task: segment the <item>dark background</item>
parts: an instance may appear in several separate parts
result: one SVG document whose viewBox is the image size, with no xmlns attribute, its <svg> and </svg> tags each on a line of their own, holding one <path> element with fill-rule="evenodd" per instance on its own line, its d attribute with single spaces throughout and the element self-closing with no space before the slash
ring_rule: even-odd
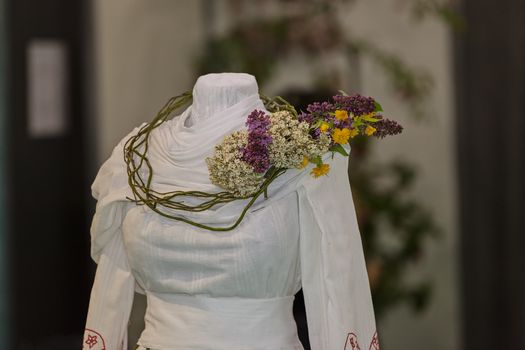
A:
<svg viewBox="0 0 525 350">
<path fill-rule="evenodd" d="M 11 345 L 0 347 L 4 349 L 67 349 L 80 348 L 81 336 L 83 330 L 94 266 L 89 257 L 88 212 L 89 203 L 88 164 L 85 154 L 86 125 L 84 77 L 86 64 L 85 57 L 88 7 L 81 1 L 55 0 L 38 1 L 18 0 L 5 2 L 4 24 L 7 28 L 7 44 L 5 48 L 7 60 L 7 110 L 5 123 L 8 149 L 6 164 L 1 164 L 7 171 L 6 196 L 8 225 L 7 252 L 9 297 L 8 302 Z M 27 89 L 26 50 L 30 40 L 47 38 L 63 41 L 68 50 L 68 103 L 67 107 L 68 129 L 64 136 L 48 138 L 33 138 L 28 135 L 27 116 Z"/>
</svg>

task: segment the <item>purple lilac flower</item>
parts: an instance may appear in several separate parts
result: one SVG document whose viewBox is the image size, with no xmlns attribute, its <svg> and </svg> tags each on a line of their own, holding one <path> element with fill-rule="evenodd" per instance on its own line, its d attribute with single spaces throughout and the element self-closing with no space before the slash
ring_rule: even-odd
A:
<svg viewBox="0 0 525 350">
<path fill-rule="evenodd" d="M 341 129 L 346 128 L 353 129 L 353 118 L 348 118 L 344 120 L 337 120 L 332 113 L 339 109 L 345 110 L 356 116 L 362 116 L 376 111 L 376 103 L 374 99 L 370 97 L 366 97 L 358 94 L 354 94 L 349 96 L 345 95 L 337 95 L 333 96 L 334 103 L 324 102 L 315 102 L 307 106 L 307 112 L 302 112 L 298 117 L 299 121 L 304 121 L 312 125 L 320 118 L 325 121 L 332 123 L 333 127 Z M 401 132 L 402 128 L 397 122 L 385 119 L 373 124 L 377 130 L 373 135 L 382 138 L 387 135 L 393 135 Z M 320 132 L 318 128 L 310 130 L 310 135 L 315 139 L 319 138 Z M 382 119 L 382 115 L 376 114 L 374 118 Z"/>
<path fill-rule="evenodd" d="M 298 115 L 298 121 L 301 122 L 307 122 L 310 126 L 315 120 L 315 118 L 313 114 L 309 113 L 302 112 L 302 113 Z"/>
<path fill-rule="evenodd" d="M 404 128 L 395 121 L 384 118 L 379 121 L 373 124 L 373 127 L 376 128 L 376 132 L 372 135 L 378 138 L 383 138 L 388 135 L 395 135 L 401 133 L 403 129 Z"/>
<path fill-rule="evenodd" d="M 319 102 L 315 102 L 313 103 L 308 105 L 307 107 L 307 111 L 313 114 L 317 114 L 322 115 L 326 113 L 327 112 L 332 112 L 333 110 L 333 106 L 332 104 L 328 102 L 324 102 L 320 103 Z"/>
<path fill-rule="evenodd" d="M 346 128 L 350 128 L 352 123 L 352 120 L 353 119 L 349 118 L 345 120 L 339 120 L 335 119 L 333 120 L 334 124 L 334 128 L 339 128 L 341 129 Z"/>
<path fill-rule="evenodd" d="M 248 143 L 242 150 L 242 154 L 241 159 L 252 166 L 255 172 L 260 173 L 264 173 L 270 166 L 269 152 L 268 147 L 272 140 L 271 136 L 268 133 L 268 128 L 270 124 L 269 116 L 262 111 L 255 110 L 248 116 L 246 124 L 248 128 Z"/>
<path fill-rule="evenodd" d="M 321 133 L 321 131 L 317 128 L 310 130 L 309 134 L 313 137 L 311 138 L 318 139 Z"/>
<path fill-rule="evenodd" d="M 297 117 L 300 122 L 306 122 L 311 126 L 318 118 L 322 117 L 326 121 L 335 119 L 329 113 L 334 111 L 334 106 L 329 102 L 324 102 L 320 103 L 315 101 L 314 103 L 307 105 L 307 113 L 303 112 Z M 310 134 L 314 139 L 318 139 L 320 135 L 320 131 L 317 129 L 310 130 Z"/>
<path fill-rule="evenodd" d="M 338 109 L 343 109 L 353 113 L 354 115 L 359 116 L 371 113 L 375 111 L 375 101 L 372 97 L 367 97 L 357 94 L 349 96 L 341 95 L 336 95 L 332 97 Z"/>
</svg>

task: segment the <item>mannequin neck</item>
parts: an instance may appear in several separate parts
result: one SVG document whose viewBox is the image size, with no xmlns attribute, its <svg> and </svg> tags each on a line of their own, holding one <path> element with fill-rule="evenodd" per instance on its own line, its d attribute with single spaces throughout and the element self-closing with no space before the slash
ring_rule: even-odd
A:
<svg viewBox="0 0 525 350">
<path fill-rule="evenodd" d="M 193 97 L 191 117 L 186 120 L 190 126 L 195 123 L 199 123 L 204 120 L 211 118 L 215 115 L 238 103 L 244 99 L 258 93 L 258 87 L 254 76 L 243 73 L 219 73 L 217 74 L 208 74 L 199 77 L 193 89 Z"/>
</svg>

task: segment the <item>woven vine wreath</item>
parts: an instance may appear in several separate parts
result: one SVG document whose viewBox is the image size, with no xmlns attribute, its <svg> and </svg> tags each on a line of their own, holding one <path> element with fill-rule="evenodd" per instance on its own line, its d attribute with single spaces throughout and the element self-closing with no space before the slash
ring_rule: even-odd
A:
<svg viewBox="0 0 525 350">
<path fill-rule="evenodd" d="M 234 229 L 241 223 L 247 212 L 261 194 L 267 195 L 268 186 L 278 177 L 291 168 L 303 169 L 310 163 L 315 164 L 310 173 L 315 177 L 326 175 L 329 171 L 329 164 L 323 163 L 322 157 L 326 152 L 338 153 L 349 156 L 343 145 L 349 143 L 351 139 L 358 135 L 375 136 L 379 138 L 400 133 L 403 129 L 397 122 L 384 118 L 380 113 L 383 109 L 374 99 L 356 94 L 350 96 L 343 92 L 334 96 L 332 102 L 313 103 L 309 105 L 306 112 L 297 113 L 295 107 L 279 96 L 271 98 L 260 95 L 265 107 L 269 114 L 264 111 L 255 110 L 247 116 L 246 130 L 239 130 L 227 135 L 221 143 L 215 146 L 215 152 L 213 156 L 206 159 L 212 183 L 224 189 L 220 192 L 186 191 L 158 192 L 150 188 L 154 171 L 147 157 L 149 137 L 152 131 L 166 121 L 173 112 L 192 101 L 192 92 L 186 92 L 170 99 L 157 114 L 153 120 L 139 129 L 138 133 L 127 140 L 124 147 L 124 159 L 127 165 L 128 182 L 135 198 L 126 198 L 140 205 L 145 205 L 155 212 L 167 218 L 212 231 L 228 231 Z M 234 223 L 225 227 L 212 227 L 168 212 L 171 210 L 201 212 L 212 208 L 218 204 L 249 199 Z M 202 199 L 199 204 L 189 205 L 177 199 L 188 196 Z M 147 177 L 143 178 L 140 173 L 146 173 Z"/>
</svg>

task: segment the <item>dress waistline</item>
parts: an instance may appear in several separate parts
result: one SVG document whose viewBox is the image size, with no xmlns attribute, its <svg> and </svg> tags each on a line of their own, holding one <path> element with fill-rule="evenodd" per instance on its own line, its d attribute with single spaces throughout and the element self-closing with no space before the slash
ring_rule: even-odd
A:
<svg viewBox="0 0 525 350">
<path fill-rule="evenodd" d="M 154 350 L 196 349 L 203 350 L 252 350 L 261 349 L 304 350 L 297 336 L 297 328 L 293 315 L 293 304 L 294 296 L 288 296 L 272 298 L 210 297 L 194 295 L 159 293 L 147 292 L 147 308 L 145 318 L 145 328 L 138 342 L 140 346 Z"/>
</svg>

